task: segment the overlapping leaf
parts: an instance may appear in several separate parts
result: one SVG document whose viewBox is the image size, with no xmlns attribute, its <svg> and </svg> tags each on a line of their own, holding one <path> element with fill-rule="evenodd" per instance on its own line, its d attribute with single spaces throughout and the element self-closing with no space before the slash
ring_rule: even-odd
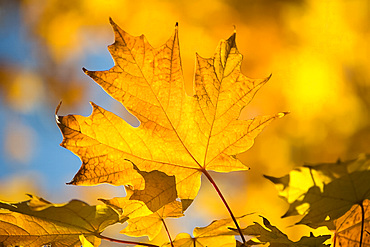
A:
<svg viewBox="0 0 370 247">
<path fill-rule="evenodd" d="M 150 240 L 159 234 L 162 228 L 164 219 L 169 217 L 174 218 L 182 217 L 184 211 L 183 204 L 178 201 L 172 201 L 171 203 L 167 203 L 159 209 L 153 212 L 148 208 L 146 203 L 140 200 L 133 199 L 134 191 L 129 188 L 126 188 L 127 193 L 127 197 L 118 197 L 108 200 L 100 199 L 105 203 L 119 212 L 121 216 L 121 218 L 128 222 L 128 226 L 120 232 L 122 233 L 131 236 L 137 237 L 142 236 L 148 236 Z"/>
<path fill-rule="evenodd" d="M 355 204 L 359 203 L 366 199 L 370 196 L 370 185 L 368 182 L 370 171 L 370 155 L 360 155 L 357 159 L 343 162 L 319 164 L 320 165 L 306 165 L 290 172 L 290 174 L 280 178 L 264 176 L 274 183 L 275 183 L 280 195 L 290 203 L 290 206 L 284 217 L 295 215 L 303 215 L 308 213 L 300 223 L 313 225 L 319 223 L 324 223 L 326 216 L 330 217 L 330 222 L 335 219 L 341 216 Z"/>
<path fill-rule="evenodd" d="M 234 235 L 240 234 L 235 231 L 229 229 L 235 226 L 232 219 L 214 220 L 212 223 L 205 227 L 196 227 L 193 232 L 193 237 L 187 233 L 182 233 L 178 234 L 173 242 L 174 247 L 178 247 L 211 246 L 213 247 L 236 246 L 236 240 Z M 165 247 L 171 247 L 170 242 L 162 246 Z M 246 216 L 242 216 L 237 219 L 241 219 Z"/>
<path fill-rule="evenodd" d="M 329 164 L 322 164 L 315 166 L 308 166 L 299 169 L 302 173 L 295 171 L 282 178 L 266 177 L 277 184 L 279 191 L 288 201 L 292 201 L 288 210 L 284 217 L 294 215 L 305 215 L 297 224 L 304 224 L 316 228 L 320 226 L 327 226 L 328 228 L 336 231 L 334 241 L 345 246 L 360 246 L 360 241 L 364 247 L 369 244 L 366 236 L 369 225 L 369 211 L 368 202 L 370 198 L 370 155 L 360 155 L 358 159 L 345 162 L 338 161 L 337 163 Z M 306 190 L 292 196 L 289 192 L 293 190 L 295 186 L 299 187 L 299 183 L 293 183 L 295 174 L 299 174 L 301 181 L 311 181 L 311 187 L 307 186 Z M 293 201 L 292 198 L 298 198 Z"/>
<path fill-rule="evenodd" d="M 169 217 L 176 218 L 183 216 L 183 213 L 186 209 L 188 204 L 185 202 L 176 201 L 177 196 L 175 180 L 173 176 L 169 176 L 162 172 L 156 170 L 149 172 L 138 171 L 143 177 L 145 181 L 145 190 L 134 190 L 130 187 L 126 185 L 126 197 L 117 197 L 109 200 L 99 199 L 114 209 L 119 213 L 122 220 L 127 220 L 128 226 L 121 233 L 131 236 L 148 236 L 151 241 L 162 229 L 164 219 Z"/>
<path fill-rule="evenodd" d="M 370 200 L 366 200 L 360 205 L 353 205 L 351 209 L 344 215 L 338 219 L 334 221 L 335 229 L 335 246 L 349 246 L 356 247 L 360 246 L 360 241 L 362 241 L 362 246 L 366 247 L 370 246 Z"/>
<path fill-rule="evenodd" d="M 357 204 L 360 205 L 366 199 L 370 199 L 370 171 L 357 171 L 337 179 L 324 186 L 323 192 L 317 187 L 310 188 L 302 201 L 298 201 L 291 205 L 295 206 L 289 210 L 292 212 L 301 205 L 308 204 L 309 208 L 306 212 L 305 216 L 297 223 L 299 224 L 305 224 L 315 228 L 322 225 L 331 226 L 333 220 L 337 219 L 342 216 L 353 207 L 352 206 Z"/>
<path fill-rule="evenodd" d="M 144 36 L 134 37 L 128 34 L 111 21 L 115 34 L 115 43 L 108 47 L 117 65 L 107 71 L 84 71 L 91 77 L 107 92 L 114 98 L 121 103 L 140 120 L 141 124 L 138 128 L 134 128 L 114 114 L 92 103 L 93 111 L 89 118 L 76 115 L 58 116 L 57 122 L 64 136 L 62 145 L 81 157 L 83 164 L 71 183 L 79 185 L 90 185 L 102 183 L 109 183 L 117 185 L 128 184 L 141 191 L 145 186 L 142 176 L 133 167 L 132 162 L 142 171 L 148 172 L 156 170 L 175 176 L 177 194 L 179 198 L 192 201 L 199 190 L 201 173 L 207 170 L 225 172 L 249 169 L 235 158 L 236 154 L 246 151 L 253 145 L 254 139 L 271 120 L 284 116 L 285 113 L 268 116 L 257 117 L 249 120 L 238 120 L 240 112 L 251 100 L 260 87 L 270 78 L 255 80 L 248 78 L 240 72 L 242 56 L 237 49 L 235 41 L 235 33 L 227 40 L 221 41 L 213 58 L 205 59 L 197 55 L 194 88 L 195 92 L 194 96 L 187 96 L 184 89 L 180 57 L 177 27 L 173 36 L 160 48 L 152 48 Z"/>
<path fill-rule="evenodd" d="M 176 185 L 174 176 L 169 176 L 162 172 L 156 170 L 148 172 L 138 170 L 134 164 L 134 167 L 138 172 L 144 178 L 145 184 L 145 188 L 142 190 L 137 189 L 135 190 L 131 190 L 129 198 L 131 200 L 138 200 L 144 202 L 148 209 L 154 212 L 163 207 L 163 206 L 176 200 L 177 196 Z M 129 188 L 126 188 L 128 193 Z"/>
<path fill-rule="evenodd" d="M 183 217 L 183 211 L 181 202 L 177 201 L 168 204 L 164 206 L 158 210 L 154 213 L 147 216 L 140 217 L 134 218 L 128 220 L 128 226 L 120 232 L 126 235 L 136 237 L 144 236 L 148 236 L 150 241 L 160 233 L 160 232 L 164 223 L 164 219 L 169 217 L 174 218 Z"/>
<path fill-rule="evenodd" d="M 299 241 L 295 242 L 290 240 L 287 235 L 283 233 L 276 227 L 272 225 L 266 218 L 262 217 L 263 219 L 263 226 L 257 222 L 254 222 L 254 225 L 249 226 L 243 229 L 242 230 L 245 235 L 255 236 L 256 240 L 250 239 L 246 244 L 246 246 L 251 246 L 270 243 L 269 244 L 270 247 L 313 247 L 328 246 L 323 244 L 326 240 L 330 238 L 330 235 L 327 235 L 315 237 L 312 235 L 309 237 L 302 237 Z"/>
<path fill-rule="evenodd" d="M 57 247 L 70 247 L 81 246 L 80 235 L 83 234 L 89 242 L 93 243 L 94 246 L 99 246 L 101 238 L 95 237 L 99 234 L 108 226 L 119 221 L 119 217 L 117 213 L 109 207 L 104 205 L 91 206 L 81 201 L 73 200 L 68 203 L 59 205 L 53 204 L 35 196 L 31 196 L 30 200 L 18 203 L 12 204 L 4 202 L 0 202 L 0 242 L 7 246 L 38 246 L 49 245 Z"/>
</svg>

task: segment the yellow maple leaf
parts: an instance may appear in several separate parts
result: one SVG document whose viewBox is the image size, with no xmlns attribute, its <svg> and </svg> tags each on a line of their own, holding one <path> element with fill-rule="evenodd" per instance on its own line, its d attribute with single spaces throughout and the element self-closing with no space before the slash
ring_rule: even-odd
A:
<svg viewBox="0 0 370 247">
<path fill-rule="evenodd" d="M 122 221 L 129 219 L 136 224 L 140 224 L 142 228 L 149 228 L 148 233 L 149 237 L 153 236 L 154 231 L 156 235 L 162 229 L 162 224 L 148 224 L 149 221 L 153 222 L 153 218 L 158 218 L 157 215 L 162 219 L 168 217 L 181 217 L 189 204 L 186 204 L 186 200 L 181 202 L 175 201 L 177 198 L 177 194 L 175 180 L 174 176 L 169 176 L 162 172 L 156 170 L 149 172 L 138 171 L 143 177 L 145 181 L 145 189 L 141 190 L 134 190 L 131 186 L 126 186 L 126 197 L 117 197 L 108 200 L 104 199 L 98 199 L 113 208 L 119 214 Z M 180 209 L 175 212 L 181 212 L 178 214 L 173 214 L 174 207 Z M 142 218 L 143 222 L 135 223 Z M 144 229 L 139 230 L 144 233 Z M 165 207 L 165 212 L 162 211 Z M 149 216 L 148 219 L 144 217 Z M 139 232 L 137 229 L 135 232 Z"/>
<path fill-rule="evenodd" d="M 160 233 L 160 232 L 164 223 L 164 219 L 169 217 L 174 218 L 183 217 L 182 203 L 178 201 L 174 201 L 174 202 L 167 204 L 160 209 L 154 213 L 146 216 L 134 218 L 127 220 L 128 226 L 120 232 L 126 235 L 136 237 L 144 236 L 148 236 L 150 241 Z"/>
<path fill-rule="evenodd" d="M 106 227 L 115 223 L 119 222 L 119 215 L 106 205 L 101 205 L 91 206 L 81 201 L 73 200 L 65 204 L 53 204 L 41 198 L 30 195 L 31 199 L 27 201 L 16 203 L 12 203 L 0 202 L 0 242 L 6 246 L 38 246 L 49 245 L 58 247 L 75 246 L 81 246 L 80 237 L 83 234 L 89 242 L 94 244 L 91 246 L 99 246 L 101 241 L 98 236 Z"/>
<path fill-rule="evenodd" d="M 228 246 L 236 246 L 236 240 L 234 235 L 236 235 L 235 231 L 234 231 L 229 228 L 234 227 L 233 219 L 223 219 L 214 221 L 206 227 L 196 227 L 193 231 L 193 236 L 187 233 L 182 233 L 178 234 L 172 244 L 168 243 L 161 246 L 168 247 L 172 246 L 177 247 L 209 246 L 215 247 L 219 246 L 221 247 Z M 248 215 L 244 215 L 236 219 L 239 220 L 243 218 Z"/>
<path fill-rule="evenodd" d="M 154 197 L 154 202 L 143 200 L 139 197 L 141 193 L 126 186 L 127 197 L 117 197 L 108 200 L 102 199 L 98 199 L 100 200 L 117 211 L 120 215 L 121 221 L 124 221 L 128 223 L 127 227 L 120 232 L 129 236 L 139 237 L 140 236 L 148 236 L 150 240 L 159 234 L 164 224 L 164 219 L 169 217 L 174 218 L 178 218 L 184 216 L 183 212 L 184 212 L 186 208 L 184 208 L 183 202 L 175 201 L 168 202 L 166 197 L 164 202 L 155 202 L 165 197 L 161 195 Z M 149 207 L 154 204 L 155 205 L 164 205 L 157 210 L 153 211 L 153 208 Z M 154 182 L 158 182 L 158 178 L 164 178 L 161 176 L 154 179 Z M 171 191 L 176 185 L 170 185 Z M 148 194 L 152 197 L 149 186 Z M 159 171 L 153 171 L 155 176 Z M 147 181 L 148 175 L 144 174 Z M 163 195 L 169 195 L 165 191 Z M 148 183 L 152 184 L 153 180 Z M 153 178 L 153 176 L 149 176 L 149 178 Z"/>
<path fill-rule="evenodd" d="M 115 99 L 120 102 L 141 121 L 141 125 L 135 129 L 116 115 L 93 103 L 93 113 L 87 117 L 77 115 L 57 116 L 57 122 L 64 136 L 62 145 L 81 157 L 83 165 L 70 183 L 78 185 L 92 185 L 102 183 L 110 183 L 116 185 L 128 184 L 137 189 L 145 189 L 145 184 L 142 177 L 133 167 L 132 162 L 139 170 L 148 172 L 156 170 L 175 176 L 177 194 L 180 199 L 194 199 L 200 187 L 200 177 L 202 173 L 208 174 L 207 170 L 225 172 L 245 170 L 249 168 L 236 159 L 235 155 L 246 151 L 253 145 L 255 137 L 274 119 L 282 117 L 285 113 L 268 116 L 262 116 L 247 120 L 238 120 L 240 112 L 252 99 L 260 87 L 267 82 L 269 78 L 253 80 L 243 75 L 240 71 L 242 56 L 237 49 L 235 41 L 235 33 L 228 39 L 220 42 L 214 57 L 206 59 L 197 55 L 194 87 L 195 93 L 192 97 L 185 94 L 180 56 L 177 24 L 174 35 L 160 48 L 153 48 L 143 36 L 133 37 L 121 29 L 111 20 L 115 35 L 115 43 L 108 47 L 115 61 L 115 66 L 107 71 L 84 71 L 91 77 L 108 93 Z"/>
</svg>

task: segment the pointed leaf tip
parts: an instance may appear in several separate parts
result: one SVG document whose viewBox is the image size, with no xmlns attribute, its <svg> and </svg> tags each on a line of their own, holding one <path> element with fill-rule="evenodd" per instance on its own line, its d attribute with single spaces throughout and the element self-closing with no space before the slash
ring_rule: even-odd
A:
<svg viewBox="0 0 370 247">
<path fill-rule="evenodd" d="M 182 199 L 194 199 L 200 187 L 200 177 L 203 169 L 226 172 L 249 169 L 234 156 L 249 149 L 253 144 L 255 138 L 266 125 L 278 116 L 263 116 L 254 121 L 239 121 L 240 112 L 253 98 L 255 94 L 264 83 L 263 79 L 249 79 L 241 73 L 242 56 L 236 48 L 236 32 L 232 34 L 227 41 L 222 40 L 213 57 L 203 58 L 197 55 L 194 97 L 187 96 L 184 87 L 177 31 L 178 23 L 175 24 L 175 34 L 161 47 L 153 48 L 143 36 L 132 36 L 123 30 L 109 18 L 115 33 L 115 42 L 109 47 L 116 65 L 111 70 L 101 71 L 89 71 L 83 68 L 84 72 L 100 85 L 105 91 L 122 104 L 143 123 L 140 128 L 134 129 L 118 116 L 100 107 L 94 106 L 96 110 L 88 117 L 70 115 L 63 120 L 62 130 L 64 137 L 63 146 L 80 156 L 83 162 L 76 178 L 67 184 L 96 184 L 106 181 L 117 184 L 138 184 L 141 180 L 134 169 L 127 170 L 122 163 L 123 158 L 128 158 L 134 162 L 140 170 L 150 172 L 156 170 L 175 176 L 177 196 Z M 131 143 L 136 143 L 138 139 L 148 146 L 147 152 L 143 148 L 133 149 Z M 99 164 L 99 175 L 95 172 L 91 164 Z M 229 135 L 240 130 L 243 134 Z M 118 175 L 112 179 L 111 171 Z M 187 136 L 201 137 L 195 140 Z M 106 152 L 108 148 L 113 151 Z"/>
<path fill-rule="evenodd" d="M 230 45 L 230 47 L 236 47 L 236 32 L 234 29 L 234 33 L 228 38 L 227 43 L 231 44 Z"/>
<path fill-rule="evenodd" d="M 109 21 L 111 25 L 115 25 L 115 23 L 111 17 L 109 17 Z"/>
<path fill-rule="evenodd" d="M 289 114 L 291 112 L 281 112 L 277 114 L 278 118 L 281 118 Z"/>
<path fill-rule="evenodd" d="M 58 115 L 57 115 L 62 103 L 62 102 L 61 100 L 55 110 L 55 117 L 57 124 L 61 123 L 59 122 L 59 118 Z"/>
</svg>

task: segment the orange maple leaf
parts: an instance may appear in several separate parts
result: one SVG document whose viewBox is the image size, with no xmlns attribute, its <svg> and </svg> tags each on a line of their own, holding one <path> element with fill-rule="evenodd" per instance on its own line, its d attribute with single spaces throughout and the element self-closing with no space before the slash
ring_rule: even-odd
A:
<svg viewBox="0 0 370 247">
<path fill-rule="evenodd" d="M 370 200 L 366 199 L 359 205 L 357 204 L 352 206 L 345 214 L 338 219 L 334 221 L 335 231 L 334 244 L 340 246 L 370 246 L 370 239 L 368 235 L 370 234 L 368 230 L 365 230 L 370 228 L 370 215 L 369 217 L 370 209 Z"/>
<path fill-rule="evenodd" d="M 263 79 L 251 79 L 240 73 L 242 56 L 237 49 L 235 41 L 235 33 L 228 39 L 220 42 L 214 57 L 206 59 L 197 55 L 193 97 L 186 95 L 182 75 L 177 24 L 174 35 L 160 48 L 153 48 L 144 36 L 134 37 L 122 30 L 111 20 L 115 35 L 115 43 L 108 47 L 116 65 L 108 71 L 89 71 L 84 69 L 85 73 L 95 80 L 105 91 L 122 104 L 141 121 L 141 125 L 137 128 L 132 127 L 120 117 L 92 103 L 93 113 L 87 117 L 77 115 L 57 116 L 57 122 L 64 136 L 62 145 L 81 157 L 83 165 L 70 183 L 78 185 L 92 185 L 102 183 L 110 183 L 116 185 L 128 184 L 137 190 L 146 187 L 143 178 L 133 167 L 132 162 L 141 171 L 149 172 L 155 170 L 163 172 L 170 176 L 175 176 L 177 194 L 180 199 L 194 199 L 200 187 L 200 177 L 202 173 L 208 174 L 207 170 L 225 172 L 245 170 L 249 168 L 236 159 L 235 155 L 246 151 L 253 145 L 255 137 L 274 119 L 282 117 L 285 113 L 268 116 L 262 116 L 247 120 L 238 120 L 240 112 L 252 99 L 260 87 L 268 81 L 270 77 Z"/>
</svg>

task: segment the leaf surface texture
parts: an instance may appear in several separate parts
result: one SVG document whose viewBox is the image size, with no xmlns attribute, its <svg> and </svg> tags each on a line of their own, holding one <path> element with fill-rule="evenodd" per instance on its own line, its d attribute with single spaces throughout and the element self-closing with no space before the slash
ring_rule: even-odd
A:
<svg viewBox="0 0 370 247">
<path fill-rule="evenodd" d="M 0 242 L 7 246 L 37 246 L 50 245 L 58 247 L 68 247 L 81 246 L 80 235 L 84 235 L 89 242 L 93 243 L 93 246 L 99 246 L 101 240 L 95 236 L 102 232 L 106 227 L 119 221 L 118 214 L 108 206 L 104 205 L 91 206 L 81 201 L 73 200 L 65 204 L 53 204 L 35 196 L 31 196 L 31 200 L 13 204 L 4 202 L 0 202 Z"/>
<path fill-rule="evenodd" d="M 144 36 L 134 37 L 124 31 L 111 21 L 115 35 L 115 43 L 108 47 L 116 65 L 108 71 L 84 71 L 93 79 L 109 94 L 123 105 L 141 121 L 140 127 L 134 128 L 116 115 L 93 103 L 93 113 L 87 117 L 77 115 L 59 116 L 57 121 L 64 137 L 62 145 L 81 157 L 83 165 L 70 183 L 80 185 L 92 185 L 102 183 L 110 183 L 116 185 L 129 185 L 137 189 L 145 189 L 145 180 L 133 166 L 133 163 L 139 171 L 150 172 L 156 170 L 163 172 L 170 176 L 175 176 L 177 195 L 180 199 L 189 200 L 194 199 L 200 187 L 200 175 L 207 170 L 226 172 L 249 169 L 234 156 L 246 151 L 253 145 L 255 137 L 273 120 L 286 115 L 284 113 L 268 116 L 262 116 L 247 120 L 238 119 L 241 111 L 252 99 L 260 87 L 268 81 L 269 77 L 261 80 L 248 78 L 240 72 L 242 57 L 237 48 L 235 41 L 236 34 L 231 35 L 229 39 L 221 41 L 212 58 L 202 58 L 197 54 L 193 96 L 189 96 L 185 93 L 182 73 L 177 25 L 174 34 L 166 43 L 158 48 L 153 48 Z"/>
</svg>

